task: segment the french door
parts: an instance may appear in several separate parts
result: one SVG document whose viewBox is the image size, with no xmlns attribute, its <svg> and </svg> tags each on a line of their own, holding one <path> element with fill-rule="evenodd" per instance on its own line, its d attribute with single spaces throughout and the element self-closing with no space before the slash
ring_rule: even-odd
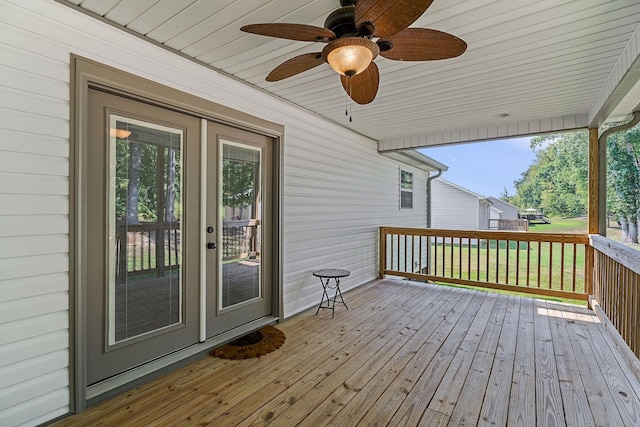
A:
<svg viewBox="0 0 640 427">
<path fill-rule="evenodd" d="M 217 251 L 209 250 L 206 257 L 207 307 L 207 337 L 213 336 L 272 313 L 272 302 L 271 269 L 274 259 L 270 244 L 272 240 L 273 200 L 271 183 L 273 159 L 273 141 L 267 137 L 215 123 L 209 121 L 207 145 L 207 207 L 219 207 L 207 210 L 206 218 L 208 239 L 215 237 L 218 242 L 207 241 L 208 247 Z"/>
<path fill-rule="evenodd" d="M 91 88 L 89 92 L 88 130 L 86 152 L 87 171 L 83 197 L 86 202 L 86 281 L 84 285 L 87 359 L 87 385 L 94 384 L 166 355 L 270 314 L 272 310 L 271 250 L 272 210 L 271 174 L 273 139 L 206 121 L 200 118 Z"/>
</svg>

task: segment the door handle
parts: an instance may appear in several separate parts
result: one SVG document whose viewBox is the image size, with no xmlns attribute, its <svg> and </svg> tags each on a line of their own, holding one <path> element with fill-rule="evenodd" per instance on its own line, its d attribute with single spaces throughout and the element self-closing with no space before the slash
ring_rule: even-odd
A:
<svg viewBox="0 0 640 427">
<path fill-rule="evenodd" d="M 216 243 L 212 242 L 208 242 L 207 245 L 207 249 L 216 249 Z"/>
</svg>

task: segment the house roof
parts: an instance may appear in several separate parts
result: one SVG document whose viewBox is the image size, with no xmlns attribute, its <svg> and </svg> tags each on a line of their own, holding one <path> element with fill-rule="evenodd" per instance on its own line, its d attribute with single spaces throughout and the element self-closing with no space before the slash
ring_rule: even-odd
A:
<svg viewBox="0 0 640 427">
<path fill-rule="evenodd" d="M 599 125 L 606 120 L 623 117 L 637 107 L 640 96 L 640 60 L 640 3 L 636 0 L 543 0 L 534 2 L 522 0 L 438 0 L 411 26 L 436 29 L 456 35 L 467 42 L 469 48 L 462 56 L 447 60 L 424 62 L 398 62 L 379 57 L 376 61 L 381 73 L 380 89 L 374 102 L 364 106 L 352 104 L 352 124 L 344 116 L 345 94 L 337 76 L 326 64 L 276 83 L 266 83 L 265 77 L 275 66 L 297 55 L 322 50 L 323 44 L 275 39 L 241 32 L 240 27 L 248 23 L 285 22 L 322 26 L 327 15 L 339 6 L 339 0 L 207 0 L 179 2 L 170 0 L 124 1 L 117 0 L 57 0 L 136 34 L 154 43 L 258 88 L 378 141 L 382 151 L 559 131 Z"/>
<path fill-rule="evenodd" d="M 404 151 L 393 151 L 382 153 L 385 157 L 389 157 L 404 164 L 408 165 L 427 172 L 443 171 L 447 171 L 449 167 L 415 150 L 406 150 Z"/>
<path fill-rule="evenodd" d="M 502 205 L 507 206 L 508 206 L 512 207 L 517 210 L 519 209 L 518 207 L 514 205 L 492 196 L 487 198 L 493 203 Z"/>
<path fill-rule="evenodd" d="M 489 199 L 482 195 L 474 192 L 468 189 L 451 182 L 441 178 L 436 179 L 445 184 L 464 192 L 476 198 L 480 201 L 486 201 L 490 204 L 493 204 Z"/>
</svg>

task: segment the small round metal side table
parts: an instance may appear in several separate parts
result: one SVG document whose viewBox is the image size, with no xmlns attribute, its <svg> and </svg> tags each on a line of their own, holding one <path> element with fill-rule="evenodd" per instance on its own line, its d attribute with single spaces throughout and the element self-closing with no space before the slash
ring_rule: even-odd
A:
<svg viewBox="0 0 640 427">
<path fill-rule="evenodd" d="M 323 293 L 320 305 L 317 307 L 316 316 L 321 308 L 332 309 L 332 319 L 335 313 L 335 309 L 336 299 L 339 294 L 341 301 L 337 301 L 342 304 L 349 310 L 344 300 L 340 288 L 340 278 L 346 277 L 350 275 L 350 271 L 342 269 L 322 269 L 320 270 L 313 271 L 312 275 L 319 278 L 323 287 Z M 332 303 L 327 290 L 332 290 L 335 289 L 335 292 Z M 335 284 L 331 287 L 330 283 L 330 279 L 334 279 Z M 327 305 L 323 305 L 326 296 Z"/>
</svg>

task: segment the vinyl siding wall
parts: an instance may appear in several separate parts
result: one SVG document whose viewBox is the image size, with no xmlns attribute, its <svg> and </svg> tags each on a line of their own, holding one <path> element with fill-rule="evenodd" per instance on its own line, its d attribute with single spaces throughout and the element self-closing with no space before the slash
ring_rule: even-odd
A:
<svg viewBox="0 0 640 427">
<path fill-rule="evenodd" d="M 518 219 L 519 211 L 517 207 L 503 201 L 494 197 L 490 197 L 489 200 L 493 203 L 496 208 L 500 209 L 503 213 L 501 217 L 503 219 Z"/>
<path fill-rule="evenodd" d="M 477 197 L 440 179 L 434 179 L 431 184 L 432 198 L 432 205 L 431 209 L 432 221 L 431 226 L 435 229 L 470 230 L 478 230 L 480 216 L 479 207 L 479 201 Z"/>
<path fill-rule="evenodd" d="M 0 426 L 36 425 L 70 412 L 71 396 L 69 385 L 70 340 L 69 233 L 73 226 L 69 221 L 70 53 L 74 53 L 209 100 L 285 126 L 284 153 L 284 307 L 286 317 L 320 302 L 320 285 L 310 274 L 315 268 L 330 267 L 348 268 L 353 274 L 342 283 L 345 290 L 376 278 L 378 225 L 424 227 L 426 223 L 426 174 L 415 170 L 414 210 L 399 210 L 399 164 L 377 154 L 375 142 L 169 52 L 50 0 L 0 0 L 0 409 Z"/>
</svg>

